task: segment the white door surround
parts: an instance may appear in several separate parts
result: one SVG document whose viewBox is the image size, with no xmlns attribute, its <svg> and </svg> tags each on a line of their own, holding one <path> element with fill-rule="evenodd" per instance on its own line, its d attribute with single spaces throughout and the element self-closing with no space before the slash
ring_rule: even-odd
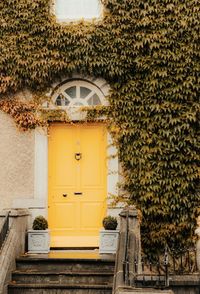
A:
<svg viewBox="0 0 200 294">
<path fill-rule="evenodd" d="M 13 207 L 18 208 L 30 208 L 32 215 L 32 220 L 35 216 L 42 215 L 48 218 L 48 149 L 48 134 L 47 130 L 37 128 L 35 131 L 35 158 L 34 175 L 35 179 L 34 184 L 34 199 L 16 199 L 13 203 Z M 109 208 L 109 195 L 114 195 L 118 194 L 118 182 L 119 178 L 118 173 L 118 163 L 117 152 L 116 148 L 112 144 L 112 138 L 108 133 L 107 143 L 108 141 L 107 155 L 108 153 L 108 171 L 107 180 L 108 202 L 108 214 L 114 215 L 119 213 L 119 209 Z M 47 95 L 52 97 L 51 103 L 48 102 L 44 103 L 44 107 L 52 109 L 56 106 L 54 104 L 59 94 L 59 90 L 64 91 L 64 87 L 65 83 L 72 83 L 67 86 L 74 87 L 76 79 L 78 80 L 79 90 L 81 85 L 80 76 L 73 76 L 73 79 L 68 80 L 64 79 L 61 83 L 54 84 L 52 88 L 54 90 Z M 105 98 L 109 92 L 109 86 L 104 79 L 89 78 L 85 79 L 84 77 L 85 84 L 89 85 L 89 82 L 92 86 L 91 87 L 95 93 L 95 85 L 98 90 L 97 92 L 103 105 L 108 105 Z M 76 120 L 79 120 L 77 116 L 76 114 Z M 81 100 L 83 98 L 77 97 Z M 65 104 L 63 108 L 66 108 Z M 89 96 L 88 100 L 91 98 Z"/>
</svg>

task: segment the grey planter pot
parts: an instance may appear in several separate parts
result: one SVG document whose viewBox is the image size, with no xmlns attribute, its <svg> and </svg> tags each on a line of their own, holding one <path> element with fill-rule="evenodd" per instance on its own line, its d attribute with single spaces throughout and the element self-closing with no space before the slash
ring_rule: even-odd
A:
<svg viewBox="0 0 200 294">
<path fill-rule="evenodd" d="M 100 236 L 99 253 L 102 254 L 115 254 L 117 249 L 119 233 L 119 230 L 101 230 L 100 232 Z"/>
<path fill-rule="evenodd" d="M 28 230 L 28 253 L 48 253 L 50 250 L 50 243 L 49 230 Z"/>
</svg>

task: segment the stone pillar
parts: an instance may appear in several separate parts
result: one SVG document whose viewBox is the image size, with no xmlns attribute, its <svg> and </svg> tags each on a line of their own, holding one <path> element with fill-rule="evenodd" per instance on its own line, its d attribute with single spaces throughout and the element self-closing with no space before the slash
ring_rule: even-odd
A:
<svg viewBox="0 0 200 294">
<path fill-rule="evenodd" d="M 134 206 L 129 206 L 124 208 L 120 215 L 120 230 L 119 237 L 118 248 L 116 256 L 115 273 L 114 280 L 113 293 L 118 293 L 119 289 L 125 286 L 134 286 L 134 277 L 136 273 L 135 270 L 135 261 L 137 261 L 137 274 L 140 270 L 141 258 L 141 250 L 140 229 L 140 225 L 138 219 L 138 212 Z M 125 267 L 127 267 L 127 272 L 123 272 Z M 125 248 L 127 244 L 127 249 Z M 127 262 L 125 265 L 125 260 Z"/>
<path fill-rule="evenodd" d="M 197 221 L 197 229 L 195 231 L 196 236 L 197 234 L 198 239 L 196 243 L 196 255 L 197 267 L 200 272 L 200 216 L 198 216 Z"/>
</svg>

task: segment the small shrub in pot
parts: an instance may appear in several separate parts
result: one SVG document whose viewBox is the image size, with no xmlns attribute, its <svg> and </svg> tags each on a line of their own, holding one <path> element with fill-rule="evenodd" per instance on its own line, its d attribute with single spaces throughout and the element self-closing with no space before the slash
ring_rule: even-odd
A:
<svg viewBox="0 0 200 294">
<path fill-rule="evenodd" d="M 48 227 L 48 223 L 46 219 L 42 216 L 38 216 L 34 219 L 33 223 L 33 227 L 32 225 L 33 230 L 46 230 Z"/>
<path fill-rule="evenodd" d="M 100 232 L 99 252 L 101 254 L 115 254 L 117 249 L 118 239 L 119 234 L 119 230 L 117 230 L 117 224 L 118 226 L 117 218 L 112 216 L 105 216 L 103 220 L 103 224 L 104 230 L 103 228 Z"/>
<path fill-rule="evenodd" d="M 31 253 L 48 253 L 50 250 L 50 239 L 48 227 L 48 223 L 46 219 L 42 216 L 38 216 L 33 220 L 32 230 L 28 230 L 28 252 Z"/>
<path fill-rule="evenodd" d="M 107 217 L 104 217 L 103 222 L 103 226 L 105 230 L 116 230 L 118 224 L 117 219 L 116 217 L 109 216 L 105 216 Z"/>
</svg>

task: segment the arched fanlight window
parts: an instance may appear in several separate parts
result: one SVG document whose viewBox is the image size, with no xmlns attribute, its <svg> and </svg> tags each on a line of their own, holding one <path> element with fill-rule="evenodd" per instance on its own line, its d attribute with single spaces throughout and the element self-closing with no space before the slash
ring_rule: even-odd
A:
<svg viewBox="0 0 200 294">
<path fill-rule="evenodd" d="M 56 89 L 56 90 L 53 95 L 52 99 L 53 103 L 57 106 L 64 107 L 71 107 L 90 106 L 94 106 L 104 104 L 103 102 L 104 96 L 101 90 L 93 84 L 89 82 L 82 80 L 74 80 L 65 83 Z"/>
</svg>

